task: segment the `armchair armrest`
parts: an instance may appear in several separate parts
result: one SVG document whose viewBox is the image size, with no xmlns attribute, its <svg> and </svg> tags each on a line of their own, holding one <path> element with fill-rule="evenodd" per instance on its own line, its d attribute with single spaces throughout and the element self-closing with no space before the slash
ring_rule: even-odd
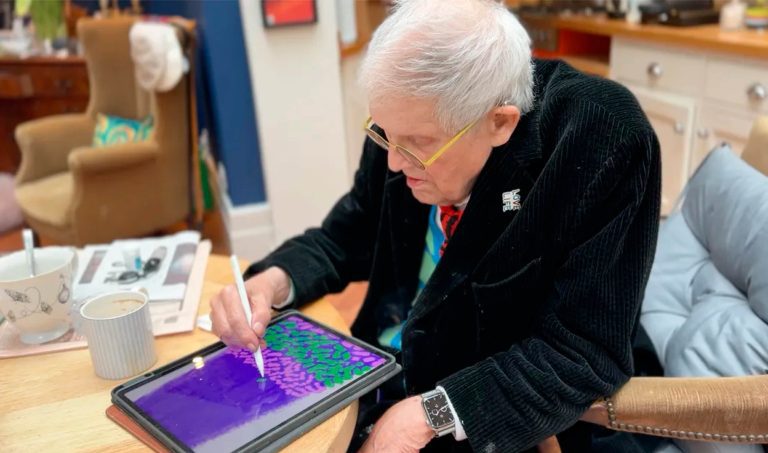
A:
<svg viewBox="0 0 768 453">
<path fill-rule="evenodd" d="M 146 141 L 137 143 L 128 143 L 97 148 L 91 147 L 81 147 L 73 150 L 68 159 L 70 169 L 75 175 L 82 174 L 93 174 L 121 170 L 153 161 L 159 156 L 159 148 L 157 143 L 153 141 Z"/>
<path fill-rule="evenodd" d="M 598 401 L 582 416 L 581 420 L 605 426 L 614 430 L 636 432 L 658 436 L 694 440 L 745 443 L 768 443 L 768 375 L 760 376 L 700 378 L 633 378 L 614 396 Z"/>
<path fill-rule="evenodd" d="M 73 148 L 91 143 L 95 124 L 93 119 L 86 114 L 67 114 L 47 117 L 27 122 L 18 126 L 15 131 L 15 137 L 22 155 L 21 165 L 15 180 L 20 184 L 67 170 L 67 156 Z"/>
</svg>

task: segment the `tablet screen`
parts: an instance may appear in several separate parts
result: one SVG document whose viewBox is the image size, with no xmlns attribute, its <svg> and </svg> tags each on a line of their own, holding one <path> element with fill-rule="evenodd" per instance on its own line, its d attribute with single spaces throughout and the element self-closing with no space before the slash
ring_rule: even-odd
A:
<svg viewBox="0 0 768 453">
<path fill-rule="evenodd" d="M 267 347 L 262 349 L 266 376 L 260 377 L 251 351 L 244 349 L 223 347 L 203 357 L 195 357 L 189 364 L 125 392 L 124 396 L 150 420 L 189 448 L 203 452 L 232 451 L 259 437 L 385 363 L 385 358 L 343 338 L 302 317 L 291 315 L 271 324 L 265 336 Z"/>
</svg>

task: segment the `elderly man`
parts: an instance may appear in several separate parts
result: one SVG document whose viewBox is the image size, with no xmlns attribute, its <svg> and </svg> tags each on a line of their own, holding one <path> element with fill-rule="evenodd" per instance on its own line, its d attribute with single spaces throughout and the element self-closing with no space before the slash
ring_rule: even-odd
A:
<svg viewBox="0 0 768 453">
<path fill-rule="evenodd" d="M 633 373 L 631 346 L 645 283 L 651 266 L 659 220 L 660 184 L 659 150 L 656 137 L 633 96 L 614 82 L 583 75 L 561 62 L 531 60 L 529 37 L 514 16 L 492 0 L 402 0 L 374 35 L 360 74 L 371 104 L 363 155 L 351 191 L 339 200 L 321 226 L 292 239 L 248 270 L 246 283 L 254 314 L 249 327 L 232 287 L 212 299 L 214 329 L 226 343 L 256 348 L 273 307 L 296 306 L 343 289 L 349 282 L 369 280 L 368 292 L 352 330 L 358 338 L 396 350 L 404 373 L 361 401 L 358 438 L 366 439 L 363 451 L 468 450 L 509 452 L 529 449 L 556 433 L 564 451 L 585 451 L 591 443 L 590 431 L 574 424 L 595 399 L 614 393 Z M 439 418 L 424 411 L 425 404 L 443 409 Z"/>
</svg>

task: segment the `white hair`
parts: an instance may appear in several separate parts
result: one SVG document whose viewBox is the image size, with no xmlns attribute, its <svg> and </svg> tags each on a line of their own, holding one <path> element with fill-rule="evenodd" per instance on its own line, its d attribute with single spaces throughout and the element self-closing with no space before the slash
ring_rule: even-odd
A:
<svg viewBox="0 0 768 453">
<path fill-rule="evenodd" d="M 426 98 L 435 101 L 435 118 L 446 132 L 454 132 L 480 117 L 496 106 L 506 104 L 517 106 L 522 113 L 529 111 L 533 103 L 533 66 L 529 36 L 515 16 L 495 0 L 396 0 L 393 11 L 374 33 L 360 71 L 360 82 L 372 103 L 390 96 Z"/>
</svg>

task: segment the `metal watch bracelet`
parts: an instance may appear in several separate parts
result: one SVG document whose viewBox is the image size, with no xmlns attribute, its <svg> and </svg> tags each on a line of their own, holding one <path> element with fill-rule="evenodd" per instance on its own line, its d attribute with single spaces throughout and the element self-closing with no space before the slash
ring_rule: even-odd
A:
<svg viewBox="0 0 768 453">
<path fill-rule="evenodd" d="M 441 391 L 436 389 L 422 394 L 422 407 L 424 410 L 427 423 L 435 433 L 435 437 L 440 437 L 455 431 L 455 421 L 453 417 L 453 413 L 450 408 L 447 401 L 447 396 Z M 438 418 L 445 419 L 441 422 Z M 440 415 L 442 412 L 442 418 Z"/>
</svg>

